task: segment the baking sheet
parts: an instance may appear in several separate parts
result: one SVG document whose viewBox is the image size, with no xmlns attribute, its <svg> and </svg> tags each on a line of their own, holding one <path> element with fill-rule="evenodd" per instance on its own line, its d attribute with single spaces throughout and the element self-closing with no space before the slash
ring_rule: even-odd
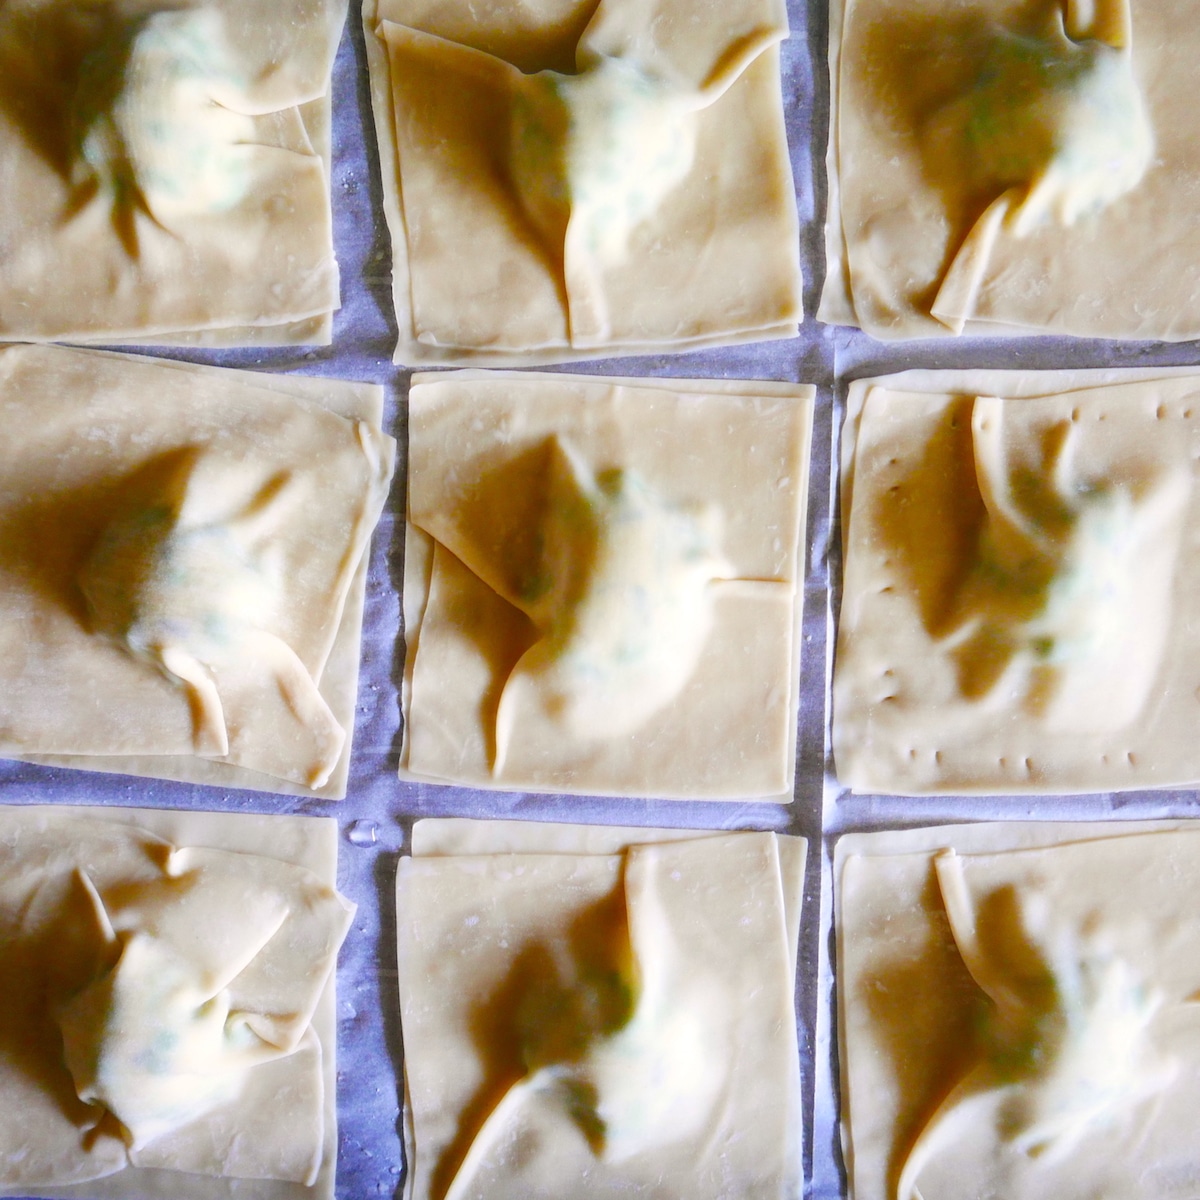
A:
<svg viewBox="0 0 1200 1200">
<path fill-rule="evenodd" d="M 1196 344 L 1124 344 L 1057 339 L 953 340 L 887 344 L 813 320 L 823 275 L 824 153 L 828 125 L 827 14 L 823 0 L 789 0 L 792 36 L 783 46 L 783 87 L 800 217 L 807 317 L 798 339 L 680 355 L 598 361 L 568 368 L 586 373 L 761 378 L 818 385 L 810 490 L 796 801 L 790 807 L 716 802 L 659 802 L 483 792 L 398 781 L 400 626 L 407 388 L 411 373 L 390 365 L 396 335 L 390 297 L 390 255 L 382 212 L 361 25 L 357 8 L 351 12 L 335 64 L 332 192 L 343 304 L 335 317 L 333 345 L 309 351 L 289 349 L 160 352 L 195 361 L 379 382 L 388 389 L 384 427 L 402 442 L 394 488 L 371 548 L 360 687 L 348 799 L 334 802 L 122 778 L 0 761 L 0 800 L 11 803 L 55 801 L 333 816 L 341 828 L 339 888 L 360 907 L 339 961 L 339 1197 L 398 1195 L 403 1166 L 398 1130 L 401 1047 L 395 969 L 393 886 L 397 855 L 407 847 L 412 821 L 425 816 L 499 817 L 635 825 L 784 831 L 811 839 L 797 994 L 806 1124 L 804 1162 L 806 1190 L 818 1200 L 845 1195 L 836 1136 L 831 967 L 831 845 L 841 832 L 979 818 L 1087 819 L 1190 815 L 1196 808 L 1195 792 L 1150 793 L 1053 799 L 908 799 L 843 795 L 826 771 L 828 660 L 839 560 L 832 464 L 848 379 L 920 366 L 1143 366 L 1200 362 Z"/>
</svg>

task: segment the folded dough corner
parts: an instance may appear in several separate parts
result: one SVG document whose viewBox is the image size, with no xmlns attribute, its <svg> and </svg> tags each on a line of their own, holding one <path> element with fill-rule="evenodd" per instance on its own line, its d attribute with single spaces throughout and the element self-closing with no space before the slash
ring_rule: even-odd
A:
<svg viewBox="0 0 1200 1200">
<path fill-rule="evenodd" d="M 1188 530 L 1196 523 L 1196 375 L 1182 372 L 915 372 L 852 384 L 843 455 L 844 576 L 832 694 L 832 743 L 838 779 L 855 791 L 893 794 L 1109 791 L 1184 785 L 1200 779 L 1200 762 L 1189 734 L 1200 676 L 1200 648 L 1195 633 L 1196 557 Z"/>
<path fill-rule="evenodd" d="M 843 1147 L 855 1200 L 928 1200 L 988 1194 L 1023 1200 L 1052 1195 L 1068 1200 L 1187 1196 L 1195 1173 L 1194 1114 L 1200 1034 L 1197 1023 L 1196 831 L 1188 821 L 1126 824 L 986 824 L 844 837 L 835 851 Z"/>
<path fill-rule="evenodd" d="M 414 857 L 401 859 L 397 880 L 401 1013 L 404 1038 L 410 1199 L 544 1200 L 571 1194 L 583 1177 L 597 1195 L 649 1192 L 668 1198 L 776 1200 L 795 1194 L 799 1180 L 799 1074 L 792 1001 L 805 842 L 773 835 L 543 826 L 527 830 L 504 822 L 440 821 L 432 833 L 414 829 Z"/>
<path fill-rule="evenodd" d="M 803 531 L 812 389 L 757 382 L 677 382 L 465 372 L 415 378 L 410 395 L 409 486 L 404 592 L 405 640 L 403 777 L 487 787 L 705 798 L 754 795 L 789 803 L 794 769 Z"/>
<path fill-rule="evenodd" d="M 741 0 L 717 13 L 694 0 L 606 0 L 586 14 L 571 2 L 541 6 L 535 16 L 518 5 L 499 5 L 485 12 L 460 0 L 383 0 L 363 7 L 393 258 L 394 296 L 400 330 L 397 363 L 525 363 L 669 350 L 795 335 L 801 312 L 798 225 L 782 115 L 777 45 L 787 34 L 786 12 L 777 0 Z"/>
<path fill-rule="evenodd" d="M 4 632 L 0 636 L 0 751 L 12 757 L 64 761 L 67 765 L 276 790 L 290 788 L 327 795 L 344 794 L 353 711 L 366 550 L 390 481 L 395 446 L 379 429 L 381 395 L 375 386 L 279 378 L 86 351 L 16 346 L 0 352 L 0 423 L 6 434 L 0 457 L 0 570 Z"/>
<path fill-rule="evenodd" d="M 64 5 L 39 0 L 0 12 L 0 165 L 7 183 L 0 238 L 5 248 L 0 283 L 0 340 L 239 345 L 328 343 L 339 296 L 330 199 L 331 70 L 346 11 L 345 0 L 247 5 L 216 0 L 192 8 Z"/>
<path fill-rule="evenodd" d="M 338 951 L 355 909 L 332 888 L 337 827 L 310 819 L 33 806 L 0 811 L 0 924 L 3 928 L 0 963 L 6 982 L 0 1002 L 0 1093 L 6 1117 L 0 1126 L 0 1186 L 10 1193 L 33 1194 L 116 1175 L 127 1195 L 227 1195 L 231 1180 L 268 1180 L 279 1197 L 332 1197 L 335 1109 L 329 1084 L 333 1071 L 332 979 Z M 181 848 L 161 835 L 187 832 L 202 844 Z"/>
</svg>

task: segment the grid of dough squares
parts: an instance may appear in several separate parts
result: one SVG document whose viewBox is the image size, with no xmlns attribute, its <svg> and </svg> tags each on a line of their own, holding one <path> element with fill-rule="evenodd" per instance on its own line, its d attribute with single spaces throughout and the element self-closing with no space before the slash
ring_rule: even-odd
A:
<svg viewBox="0 0 1200 1200">
<path fill-rule="evenodd" d="M 617 828 L 633 796 L 792 798 L 811 391 L 783 385 L 513 375 L 500 388 L 517 398 L 487 417 L 486 373 L 418 379 L 411 406 L 400 803 L 430 795 L 419 780 L 465 783 L 468 812 L 511 815 L 506 788 L 625 796 L 519 800 L 524 816 L 580 807 L 594 825 L 426 821 L 413 829 L 412 856 L 401 858 L 398 911 L 408 1195 L 564 1195 L 586 1173 L 617 1189 L 664 1160 L 688 1196 L 795 1196 L 802 1129 L 793 1006 L 803 842 L 769 835 Z M 953 816 L 1007 815 L 995 791 L 1046 793 L 1192 783 L 1192 373 L 911 375 L 851 385 L 842 447 L 844 580 L 829 782 L 820 821 L 812 813 L 748 819 L 829 833 L 921 817 L 906 793 L 941 792 Z M 756 0 L 726 7 L 719 31 L 683 3 L 491 7 L 481 24 L 458 4 L 398 0 L 364 8 L 402 362 L 545 362 L 789 337 L 800 315 L 798 242 L 778 84 L 787 13 Z M 843 1150 L 855 1200 L 960 1196 L 983 1180 L 1014 1200 L 1044 1196 L 1186 1197 L 1196 1173 L 1187 1118 L 1195 987 L 1187 824 L 982 824 L 841 838 L 823 881 L 822 920 L 835 913 Z M 879 0 L 833 4 L 830 50 L 836 109 L 822 315 L 884 336 L 1035 331 L 1187 339 L 1194 332 L 1188 38 L 1148 4 L 931 3 L 901 13 Z M 329 67 L 343 10 L 320 6 L 276 28 L 281 7 L 129 14 L 109 23 L 96 9 L 11 5 L 0 15 L 0 159 L 16 194 L 39 202 L 5 207 L 0 322 L 9 338 L 204 342 L 216 345 L 322 341 L 338 299 L 329 210 Z M 50 849 L 75 934 L 73 970 L 83 962 L 102 983 L 38 1016 L 38 1038 L 71 1044 L 72 1094 L 115 1106 L 122 1080 L 97 1068 L 138 1034 L 111 1016 L 140 955 L 166 953 L 171 922 L 77 859 L 88 837 L 120 842 L 140 881 L 179 902 L 199 866 L 217 977 L 251 953 L 222 924 L 221 854 L 264 858 L 255 874 L 316 870 L 303 886 L 345 916 L 334 883 L 332 826 L 309 837 L 300 819 L 108 808 L 125 785 L 34 773 L 12 776 L 14 799 L 92 798 L 98 808 L 18 812 L 69 831 Z M 344 745 L 276 763 L 273 781 L 231 747 L 242 732 L 229 697 L 164 647 L 132 647 L 130 625 L 106 601 L 121 555 L 35 554 L 112 652 L 150 651 L 152 689 L 171 698 L 172 749 L 78 745 L 11 751 L 45 766 L 65 763 L 330 798 L 346 785 Z M 285 1166 L 263 1169 L 279 1123 L 207 1115 L 204 1145 L 168 1134 L 187 1167 L 155 1188 L 275 1197 L 333 1194 L 332 988 L 294 1032 L 306 1048 L 265 1066 L 304 1075 Z M 686 619 L 671 627 L 676 657 L 577 702 L 570 672 L 622 632 L 606 628 L 596 594 L 646 589 L 646 577 L 608 565 L 622 522 L 687 535 Z M 700 748 L 685 731 L 637 762 L 595 734 L 597 726 L 648 728 L 683 698 L 681 723 L 704 722 L 693 684 L 729 627 L 723 611 L 754 599 L 773 615 L 733 619 L 767 670 L 715 669 L 766 729 L 720 718 L 730 742 L 756 751 L 740 766 L 692 772 Z M 352 727 L 366 535 L 354 537 L 287 719 L 328 711 Z M 327 419 L 372 444 L 361 511 L 378 514 L 390 469 L 377 394 L 258 374 L 229 383 L 267 409 Z M 233 479 L 178 466 L 109 495 L 87 528 L 119 547 L 149 501 L 191 517 Z M 101 1125 L 92 1195 L 124 1195 L 122 1174 L 159 1168 L 143 1113 Z M 171 373 L 215 389 L 213 368 L 128 363 L 91 352 L 5 351 L 11 377 L 66 379 L 87 352 L 95 372 Z M 867 343 L 801 331 L 828 385 Z M 79 402 L 42 386 L 29 445 L 72 434 L 60 417 Z M 792 377 L 798 357 L 764 346 L 710 362 Z M 614 1062 L 674 1079 L 630 1122 L 629 1077 Z M 351 793 L 347 831 L 394 810 L 394 792 Z M 377 919 L 379 855 L 342 864 Z M 841 1185 L 829 1144 L 811 1142 L 813 1194 Z M 835 1099 L 819 1035 L 816 1127 L 832 1130 Z M 276 512 L 275 491 L 238 479 L 239 516 Z M 718 1043 L 763 1066 L 761 1091 L 710 1051 Z M 754 409 L 767 443 L 730 438 L 729 411 Z M 55 505 L 5 514 L 35 546 Z M 31 46 L 48 47 L 58 71 L 32 92 Z M 646 411 L 690 422 L 688 439 L 638 425 Z M 190 1020 L 223 994 L 228 978 L 188 993 Z M 497 1001 L 490 1042 L 476 1038 L 470 1006 Z M 138 798 L 197 805 L 196 794 L 147 784 Z M 180 136 L 165 140 L 140 117 L 165 105 Z M 244 1022 L 264 1044 L 277 1009 L 268 1004 Z M 542 388 L 572 397 L 526 423 Z M 695 441 L 721 450 L 692 470 L 679 466 Z M 37 476 L 11 438 L 0 455 Z M 464 611 L 483 615 L 467 638 L 454 633 Z M 607 144 L 610 158 L 587 170 L 585 151 Z M 1104 799 L 1078 802 L 1078 815 L 1104 812 Z"/>
</svg>

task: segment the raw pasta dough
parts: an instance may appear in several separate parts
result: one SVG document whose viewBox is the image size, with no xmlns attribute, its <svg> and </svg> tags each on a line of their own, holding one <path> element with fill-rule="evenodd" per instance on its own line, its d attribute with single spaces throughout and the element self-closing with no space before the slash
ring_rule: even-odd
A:
<svg viewBox="0 0 1200 1200">
<path fill-rule="evenodd" d="M 404 1037 L 408 1157 L 407 1200 L 435 1197 L 542 1200 L 570 1195 L 586 1177 L 589 1196 L 648 1194 L 692 1200 L 762 1200 L 799 1195 L 799 1075 L 793 1004 L 797 922 L 805 843 L 769 834 L 720 834 L 444 821 L 414 827 L 414 857 L 401 860 L 397 883 L 401 1008 Z"/>
<path fill-rule="evenodd" d="M 394 443 L 378 429 L 382 396 L 375 386 L 259 375 L 87 351 L 13 346 L 0 352 L 0 680 L 0 750 L 13 757 L 49 756 L 72 765 L 269 789 L 344 794 L 354 708 L 365 549 L 383 504 L 392 470 Z"/>
<path fill-rule="evenodd" d="M 1193 737 L 1200 672 L 1195 601 L 1198 580 L 1196 464 L 1200 377 L 1184 372 L 1097 373 L 927 372 L 853 384 L 843 454 L 844 578 L 833 689 L 833 747 L 839 780 L 856 791 L 910 794 L 1102 791 L 1185 784 L 1200 779 Z"/>
<path fill-rule="evenodd" d="M 995 1195 L 1014 1200 L 1173 1200 L 1194 1195 L 1198 1170 L 1193 1119 L 1198 1097 L 1200 928 L 1195 911 L 1198 834 L 1188 823 L 1026 824 L 965 826 L 844 837 L 837 844 L 835 868 L 843 1147 L 854 1200 L 957 1200 L 962 1196 Z"/>
<path fill-rule="evenodd" d="M 415 378 L 410 398 L 408 527 L 404 590 L 405 642 L 403 776 L 480 786 L 711 798 L 756 795 L 790 802 L 795 754 L 798 622 L 812 389 L 781 384 L 622 380 L 465 372 Z"/>
<path fill-rule="evenodd" d="M 462 0 L 370 0 L 364 12 L 387 215 L 393 248 L 394 298 L 400 330 L 395 361 L 408 363 L 557 361 L 794 336 L 800 315 L 798 224 L 782 116 L 777 45 L 787 34 L 786 12 L 779 0 L 739 0 L 716 9 L 696 0 L 604 0 L 598 5 L 559 0 L 536 6 L 510 2 L 478 6 Z"/>
<path fill-rule="evenodd" d="M 330 73 L 346 10 L 345 0 L 214 0 L 193 9 L 114 3 L 63 5 L 44 0 L 20 0 L 0 12 L 0 167 L 6 182 L 0 221 L 0 340 L 134 341 L 231 345 L 328 342 L 339 295 L 332 239 L 329 177 Z"/>
<path fill-rule="evenodd" d="M 315 819 L 37 805 L 0 811 L 3 864 L 0 906 L 4 1052 L 0 1064 L 0 1194 L 222 1200 L 235 1195 L 271 1200 L 332 1199 L 336 1153 L 333 981 L 337 952 L 355 909 L 335 891 L 337 825 Z"/>
<path fill-rule="evenodd" d="M 835 90 L 828 161 L 827 280 L 819 315 L 825 320 L 860 326 L 877 337 L 1041 333 L 1180 340 L 1200 334 L 1200 295 L 1195 268 L 1200 256 L 1193 201 L 1200 165 L 1196 152 L 1200 123 L 1190 99 L 1196 11 L 1135 0 L 1101 0 L 1092 6 L 1068 0 L 974 0 L 965 6 L 941 0 L 832 0 L 830 65 Z"/>
</svg>

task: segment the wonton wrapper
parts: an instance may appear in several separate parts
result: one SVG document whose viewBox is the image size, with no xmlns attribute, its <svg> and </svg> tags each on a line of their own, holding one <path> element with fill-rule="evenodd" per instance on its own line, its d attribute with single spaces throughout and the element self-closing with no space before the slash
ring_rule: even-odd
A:
<svg viewBox="0 0 1200 1200">
<path fill-rule="evenodd" d="M 833 747 L 839 780 L 856 791 L 908 794 L 1102 791 L 1185 784 L 1200 779 L 1200 761 L 1192 748 L 1200 670 L 1195 604 L 1200 568 L 1194 540 L 1200 512 L 1192 475 L 1200 443 L 1200 378 L 1184 372 L 918 373 L 852 384 L 843 455 L 844 580 L 833 688 Z"/>
<path fill-rule="evenodd" d="M 401 1009 L 405 1048 L 407 1200 L 442 1197 L 457 1172 L 456 1197 L 532 1200 L 569 1195 L 585 1177 L 589 1194 L 761 1200 L 799 1195 L 799 1072 L 792 996 L 805 842 L 763 833 L 716 833 L 439 821 L 414 826 L 414 858 L 401 860 L 397 882 Z M 609 1127 L 601 1133 L 583 1117 L 590 1100 L 581 1090 L 573 1119 L 543 1071 L 543 1089 L 531 1087 L 523 1060 L 526 1054 L 558 1069 L 587 1071 L 614 1051 L 622 1055 L 615 1075 L 600 1073 L 599 1102 L 620 1094 L 643 1109 L 639 1120 L 623 1105 L 608 1109 Z M 632 989 L 633 1020 L 622 1009 L 630 936 L 644 985 Z M 578 1041 L 578 1028 L 566 1014 L 610 1020 L 611 1037 Z M 645 1018 L 651 992 L 670 1001 L 657 1022 Z M 605 1138 L 606 1151 L 594 1152 L 588 1136 Z"/>
<path fill-rule="evenodd" d="M 0 340 L 150 341 L 167 344 L 243 345 L 328 343 L 339 295 L 330 203 L 330 74 L 346 11 L 345 0 L 233 2 L 217 0 L 183 15 L 209 24 L 186 29 L 179 59 L 150 58 L 151 86 L 131 97 L 126 129 L 132 141 L 160 138 L 149 166 L 197 170 L 197 178 L 177 189 L 184 200 L 156 208 L 136 191 L 146 180 L 113 184 L 85 166 L 79 111 L 116 112 L 107 83 L 88 84 L 106 44 L 115 62 L 123 31 L 133 29 L 134 13 L 164 15 L 153 6 L 67 6 L 34 0 L 6 8 L 0 19 L 0 161 L 7 184 L 0 228 L 4 267 L 0 274 Z M 204 128 L 186 125 L 191 120 L 225 120 L 227 132 L 217 125 L 214 160 L 235 166 L 242 180 L 231 192 L 196 165 L 207 160 Z M 204 94 L 173 93 L 173 63 L 181 60 Z M 163 113 L 185 125 L 162 135 Z M 120 149 L 99 153 L 126 171 Z M 212 204 L 195 202 L 197 192 L 214 196 Z M 104 143 L 101 135 L 91 144 L 91 158 Z"/>
<path fill-rule="evenodd" d="M 10 929 L 2 955 L 23 954 L 22 963 L 9 965 L 1 1026 L 9 1039 L 0 1085 L 6 1117 L 0 1136 L 0 1169 L 10 1181 L 0 1194 L 121 1200 L 130 1196 L 192 1200 L 333 1198 L 337 1150 L 334 979 L 337 951 L 355 910 L 335 892 L 337 833 L 335 822 L 308 818 L 64 806 L 7 807 L 0 816 L 6 860 L 0 903 L 0 921 Z M 57 1015 L 59 1004 L 106 963 L 103 936 L 81 872 L 128 929 L 157 929 L 208 954 L 208 967 L 220 973 L 226 954 L 255 932 L 249 920 L 230 923 L 220 910 L 233 902 L 245 915 L 258 906 L 285 924 L 228 986 L 233 1009 L 247 1014 L 264 1037 L 299 1047 L 251 1068 L 239 1097 L 137 1150 L 133 1167 L 111 1126 L 85 1151 L 84 1134 L 100 1113 L 80 1103 L 65 1065 Z M 139 919 L 135 905 L 164 880 L 164 857 L 174 846 L 192 847 L 180 859 L 191 869 L 218 871 L 206 882 L 169 900 L 170 886 Z M 28 1169 L 37 1160 L 55 1173 L 37 1179 Z M 189 924 L 211 908 L 213 924 Z"/>
<path fill-rule="evenodd" d="M 0 606 L 1 752 L 12 757 L 205 783 L 343 796 L 354 716 L 366 546 L 387 494 L 395 444 L 378 429 L 383 395 L 374 385 L 262 375 L 81 350 L 16 346 L 0 351 L 0 544 Z M 227 755 L 205 738 L 194 692 L 153 658 L 136 654 L 89 610 L 82 588 L 105 533 L 160 511 L 178 471 L 194 461 L 187 503 L 212 512 L 217 532 L 245 512 L 269 582 L 265 621 L 238 627 L 239 580 L 231 575 L 228 611 L 213 602 L 214 613 L 233 622 L 232 649 L 190 673 L 215 679 L 228 737 Z M 204 618 L 210 598 L 223 596 L 215 568 L 200 574 L 201 587 L 182 596 Z"/>
<path fill-rule="evenodd" d="M 1016 1200 L 1180 1198 L 1194 1194 L 1197 1169 L 1193 1116 L 1198 1098 L 1200 925 L 1194 920 L 1198 834 L 1189 822 L 968 825 L 841 837 L 835 850 L 835 886 L 843 1147 L 853 1200 L 894 1200 L 903 1169 L 926 1200 L 995 1194 Z M 1055 991 L 1083 1035 L 1087 1006 L 1074 1007 L 1096 965 L 1138 984 L 1124 999 L 1143 1023 L 1136 1038 L 1117 1038 L 1081 1062 L 1078 1092 L 1058 1091 L 1058 1143 L 1029 1154 L 1020 1142 L 1022 1124 L 1041 1091 L 1042 1115 L 1051 1115 L 1044 1075 L 1016 1053 L 986 1088 L 970 1094 L 963 1081 L 987 1075 L 987 1031 L 997 1018 L 997 1003 L 984 995 L 1034 994 L 1049 963 L 1058 968 L 1057 987 L 1043 994 L 1055 1012 Z M 942 1105 L 956 1115 L 930 1137 L 931 1118 Z M 923 1129 L 925 1137 L 914 1177 L 909 1155 Z M 1122 1012 L 1117 989 L 1110 989 L 1108 1017 Z M 946 895 L 962 897 L 960 916 L 947 907 Z M 1127 1072 L 1115 1095 L 1104 1086 Z M 1078 1119 L 1095 1103 L 1092 1119 Z"/>
<path fill-rule="evenodd" d="M 1041 0 L 1031 8 L 1014 0 L 974 0 L 965 6 L 942 0 L 831 0 L 830 58 L 833 99 L 828 159 L 827 279 L 819 313 L 822 320 L 859 326 L 876 337 L 1038 333 L 1176 340 L 1200 335 L 1200 294 L 1195 269 L 1200 253 L 1193 198 L 1200 172 L 1200 120 L 1190 99 L 1197 11 L 1191 3 L 1169 9 L 1146 0 L 1102 0 L 1093 7 L 1066 0 Z M 1049 214 L 1021 229 L 1017 208 L 1043 175 L 1025 164 L 1008 176 L 1010 145 L 995 150 L 992 180 L 969 171 L 961 144 L 944 138 L 947 115 L 989 71 L 978 56 L 997 46 L 1001 29 L 1044 38 L 1058 14 L 1079 45 L 1103 43 L 1131 56 L 1133 76 L 1150 142 L 1121 149 L 1114 156 L 1132 168 L 1123 180 L 1129 189 L 1070 219 Z M 1062 158 L 1049 184 L 1056 203 L 1073 206 Z M 1122 169 L 1100 152 L 1094 192 L 1098 195 Z M 1097 121 L 1099 131 L 1140 119 L 1126 107 Z M 1098 88 L 1098 106 L 1122 84 Z"/>
<path fill-rule="evenodd" d="M 782 113 L 777 43 L 787 35 L 786 13 L 778 0 L 742 0 L 717 10 L 695 0 L 605 0 L 597 7 L 567 0 L 533 6 L 506 0 L 483 10 L 463 0 L 369 0 L 363 12 L 393 261 L 393 293 L 400 333 L 396 362 L 518 364 L 681 349 L 796 335 L 801 303 L 798 226 Z M 514 108 L 521 111 L 536 71 L 581 71 L 592 56 L 625 62 L 662 87 L 696 137 L 694 160 L 632 225 L 611 257 L 565 256 L 563 237 L 535 224 L 511 179 L 507 148 Z M 644 136 L 626 152 L 600 139 L 616 168 L 633 163 L 640 187 L 658 167 L 644 140 L 656 130 L 668 156 L 688 139 L 659 131 L 654 107 L 631 122 Z"/>
<path fill-rule="evenodd" d="M 789 803 L 794 770 L 803 533 L 813 389 L 786 384 L 631 380 L 463 372 L 454 376 L 416 376 L 410 397 L 408 518 L 404 594 L 405 642 L 403 777 L 508 788 L 693 797 L 767 796 Z M 571 514 L 590 502 L 572 471 L 594 477 L 596 505 L 611 516 L 610 542 L 589 543 Z M 576 689 L 557 692 L 571 649 L 554 661 L 555 629 L 574 625 L 584 649 Z M 659 548 L 646 562 L 646 545 L 620 532 L 645 504 L 647 539 Z M 591 568 L 594 587 L 572 605 L 572 590 Z M 626 566 L 605 547 L 631 550 Z"/>
</svg>

